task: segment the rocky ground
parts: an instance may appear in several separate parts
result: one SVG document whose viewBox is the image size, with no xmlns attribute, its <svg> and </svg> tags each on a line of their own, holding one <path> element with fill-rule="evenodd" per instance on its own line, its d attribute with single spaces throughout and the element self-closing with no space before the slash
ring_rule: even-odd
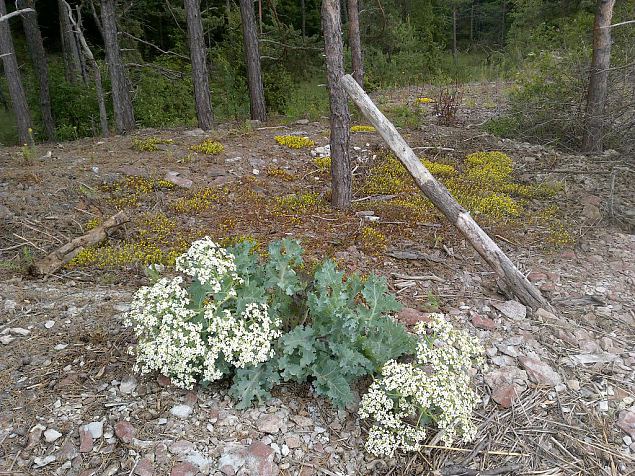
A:
<svg viewBox="0 0 635 476">
<path fill-rule="evenodd" d="M 355 408 L 337 410 L 302 386 L 284 385 L 276 389 L 272 401 L 245 411 L 235 409 L 222 384 L 187 392 L 173 387 L 165 377 L 134 375 L 128 348 L 133 338 L 121 323 L 132 293 L 144 279 L 141 268 L 114 270 L 69 269 L 35 281 L 16 266 L 27 243 L 38 257 L 81 233 L 86 216 L 100 206 L 78 191 L 82 187 L 93 188 L 112 175 L 136 172 L 162 176 L 171 171 L 199 186 L 228 184 L 239 193 L 247 185 L 266 196 L 287 186 L 259 173 L 274 163 L 302 178 L 301 187 L 315 186 L 307 151 L 282 151 L 271 146 L 272 136 L 286 129 L 262 129 L 246 135 L 226 131 L 222 137 L 227 151 L 212 163 L 183 162 L 184 149 L 167 145 L 160 155 L 131 153 L 129 138 L 85 140 L 52 149 L 52 158 L 23 163 L 16 149 L 0 150 L 0 210 L 4 223 L 0 241 L 3 264 L 0 292 L 0 404 L 0 475 L 93 475 L 346 475 L 483 474 L 624 476 L 635 475 L 635 237 L 632 233 L 634 189 L 632 161 L 611 152 L 594 158 L 559 153 L 550 149 L 500 140 L 470 128 L 443 128 L 429 124 L 406 133 L 413 146 L 438 148 L 430 154 L 461 155 L 474 150 L 504 150 L 514 158 L 517 175 L 542 180 L 559 179 L 567 184 L 559 200 L 572 224 L 576 243 L 559 249 L 522 239 L 524 232 L 497 237 L 507 253 L 549 299 L 556 310 L 532 312 L 499 294 L 492 273 L 459 236 L 449 237 L 441 249 L 421 239 L 430 227 L 417 228 L 405 237 L 391 227 L 391 248 L 381 256 L 364 253 L 353 236 L 361 218 L 353 213 L 320 213 L 309 225 L 281 224 L 251 217 L 239 224 L 272 239 L 289 233 L 309 241 L 330 241 L 329 250 L 346 269 L 372 270 L 386 276 L 406 308 L 397 317 L 410 326 L 437 305 L 453 322 L 481 338 L 487 350 L 489 367 L 475 382 L 484 399 L 475 417 L 480 428 L 476 442 L 444 450 L 433 437 L 423 452 L 379 461 L 362 450 L 366 424 L 356 419 Z M 307 134 L 323 146 L 325 123 L 287 125 L 286 132 Z M 198 131 L 145 131 L 141 135 L 158 133 L 186 145 L 200 138 Z M 378 137 L 356 136 L 352 145 L 358 159 L 371 154 Z"/>
</svg>

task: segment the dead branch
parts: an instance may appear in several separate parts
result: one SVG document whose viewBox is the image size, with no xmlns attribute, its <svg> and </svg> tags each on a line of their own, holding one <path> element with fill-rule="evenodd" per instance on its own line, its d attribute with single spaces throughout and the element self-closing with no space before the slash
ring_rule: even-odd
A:
<svg viewBox="0 0 635 476">
<path fill-rule="evenodd" d="M 42 259 L 37 261 L 29 269 L 29 273 L 35 276 L 40 276 L 52 274 L 70 261 L 84 248 L 101 242 L 107 238 L 107 231 L 118 227 L 130 220 L 123 210 L 108 219 L 102 224 L 84 235 L 76 238 L 51 253 Z"/>
<path fill-rule="evenodd" d="M 23 9 L 17 10 L 11 13 L 1 16 L 0 17 L 0 22 L 7 21 L 11 18 L 22 14 L 31 12 L 35 12 L 35 10 L 31 8 L 27 8 Z"/>
<path fill-rule="evenodd" d="M 474 221 L 469 212 L 462 207 L 449 192 L 426 168 L 393 125 L 380 111 L 351 75 L 344 75 L 340 80 L 343 87 L 365 116 L 376 129 L 408 171 L 419 188 L 446 217 L 459 230 L 497 275 L 506 286 L 521 302 L 534 309 L 540 308 L 553 309 L 537 288 L 521 273 L 507 256 L 485 231 Z"/>
</svg>

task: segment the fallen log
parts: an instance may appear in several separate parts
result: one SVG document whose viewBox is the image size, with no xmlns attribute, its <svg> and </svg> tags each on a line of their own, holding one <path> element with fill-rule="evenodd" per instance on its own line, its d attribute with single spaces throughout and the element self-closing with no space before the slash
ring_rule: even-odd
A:
<svg viewBox="0 0 635 476">
<path fill-rule="evenodd" d="M 29 267 L 29 273 L 35 276 L 41 276 L 53 273 L 70 261 L 84 248 L 101 242 L 107 238 L 107 231 L 118 227 L 129 220 L 128 216 L 122 210 L 95 228 L 84 235 L 76 238 L 51 253 L 42 259 L 37 261 Z"/>
<path fill-rule="evenodd" d="M 376 129 L 411 175 L 420 189 L 446 217 L 464 236 L 494 271 L 504 284 L 503 291 L 514 294 L 523 304 L 534 309 L 540 308 L 553 309 L 535 286 L 528 281 L 499 247 L 480 227 L 471 216 L 453 197 L 443 184 L 436 180 L 415 154 L 393 125 L 380 111 L 351 75 L 344 75 L 340 80 L 343 87 L 365 116 Z"/>
</svg>

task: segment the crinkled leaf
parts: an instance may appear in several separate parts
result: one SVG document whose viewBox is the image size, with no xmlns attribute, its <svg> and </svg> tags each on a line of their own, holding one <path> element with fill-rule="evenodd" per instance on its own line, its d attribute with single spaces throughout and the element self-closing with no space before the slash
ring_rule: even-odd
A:
<svg viewBox="0 0 635 476">
<path fill-rule="evenodd" d="M 310 374 L 311 366 L 316 359 L 315 336 L 312 327 L 307 327 L 297 326 L 291 331 L 280 338 L 280 342 L 281 354 L 278 360 L 279 367 L 285 380 L 290 380 L 303 381 Z"/>
<path fill-rule="evenodd" d="M 354 377 L 359 377 L 370 373 L 374 370 L 374 366 L 372 362 L 356 349 L 352 348 L 349 344 L 334 343 L 329 345 L 330 348 L 336 357 L 341 371 L 349 381 Z"/>
<path fill-rule="evenodd" d="M 313 375 L 315 376 L 314 387 L 317 393 L 326 396 L 336 405 L 340 407 L 345 406 L 353 401 L 353 395 L 349 383 L 342 373 L 340 366 L 337 360 L 330 358 L 326 353 L 320 353 L 318 360 L 313 367 Z"/>
<path fill-rule="evenodd" d="M 269 246 L 269 259 L 265 266 L 266 279 L 264 284 L 268 288 L 277 288 L 283 290 L 286 295 L 291 296 L 303 290 L 305 285 L 299 278 L 293 268 L 303 263 L 302 256 L 303 251 L 298 241 L 287 239 L 280 241 L 272 242 Z"/>
<path fill-rule="evenodd" d="M 367 358 L 373 362 L 375 369 L 379 369 L 383 364 L 390 360 L 406 354 L 413 354 L 416 349 L 416 337 L 408 333 L 402 325 L 389 317 L 380 317 L 362 340 L 362 345 L 363 351 Z"/>
<path fill-rule="evenodd" d="M 242 409 L 249 408 L 255 399 L 260 403 L 270 398 L 270 391 L 273 386 L 281 381 L 275 362 L 269 361 L 256 367 L 250 367 L 237 369 L 233 379 L 233 383 L 229 390 L 229 395 L 238 402 L 235 408 Z"/>
<path fill-rule="evenodd" d="M 393 294 L 389 293 L 387 284 L 385 278 L 377 276 L 373 274 L 368 277 L 361 292 L 368 307 L 367 312 L 361 312 L 362 316 L 369 321 L 376 319 L 381 316 L 399 311 L 403 306 L 398 302 Z"/>
</svg>

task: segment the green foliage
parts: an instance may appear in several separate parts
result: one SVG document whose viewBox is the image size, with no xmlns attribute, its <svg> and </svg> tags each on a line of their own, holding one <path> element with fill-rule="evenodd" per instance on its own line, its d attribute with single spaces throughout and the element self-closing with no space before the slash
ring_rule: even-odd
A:
<svg viewBox="0 0 635 476">
<path fill-rule="evenodd" d="M 364 375 L 372 374 L 387 361 L 413 351 L 415 342 L 402 326 L 388 316 L 402 307 L 388 291 L 385 280 L 371 275 L 364 283 L 357 274 L 344 278 L 344 273 L 337 270 L 333 261 L 327 261 L 316 270 L 313 282 L 307 295 L 307 325 L 297 327 L 280 339 L 280 350 L 279 365 L 283 379 L 301 382 L 311 381 L 316 392 L 327 397 L 339 407 L 351 403 L 353 396 L 351 385 L 354 380 Z"/>
</svg>

